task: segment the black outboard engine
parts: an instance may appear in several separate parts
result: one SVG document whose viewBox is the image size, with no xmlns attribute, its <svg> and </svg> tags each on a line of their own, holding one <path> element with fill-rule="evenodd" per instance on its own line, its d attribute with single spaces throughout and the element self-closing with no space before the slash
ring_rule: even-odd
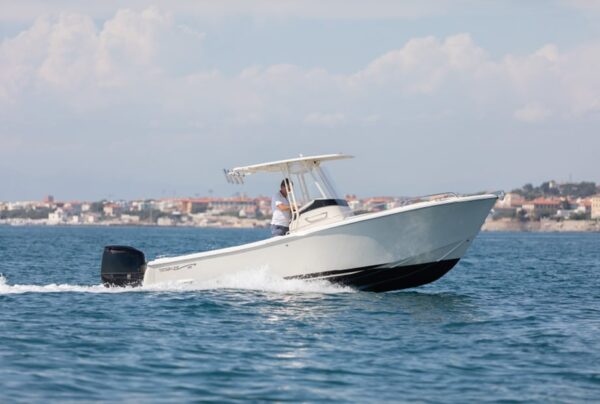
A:
<svg viewBox="0 0 600 404">
<path fill-rule="evenodd" d="M 144 274 L 146 267 L 146 262 L 144 253 L 134 248 L 126 246 L 106 246 L 104 249 L 101 266 L 101 279 L 105 286 L 137 286 L 142 283 Z"/>
</svg>

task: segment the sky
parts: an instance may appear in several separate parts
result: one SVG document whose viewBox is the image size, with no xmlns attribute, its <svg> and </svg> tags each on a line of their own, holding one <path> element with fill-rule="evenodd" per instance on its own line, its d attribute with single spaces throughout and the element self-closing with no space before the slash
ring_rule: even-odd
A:
<svg viewBox="0 0 600 404">
<path fill-rule="evenodd" d="M 281 178 L 266 175 L 248 178 L 244 186 L 227 184 L 221 169 L 312 154 L 343 153 L 354 155 L 356 159 L 330 163 L 328 168 L 342 194 L 412 196 L 451 191 L 469 194 L 486 190 L 510 190 L 528 183 L 600 180 L 600 0 L 498 1 L 315 1 L 121 1 L 83 2 L 72 0 L 0 1 L 0 201 L 39 200 L 50 193 L 58 200 L 132 199 L 193 196 L 271 195 Z"/>
</svg>

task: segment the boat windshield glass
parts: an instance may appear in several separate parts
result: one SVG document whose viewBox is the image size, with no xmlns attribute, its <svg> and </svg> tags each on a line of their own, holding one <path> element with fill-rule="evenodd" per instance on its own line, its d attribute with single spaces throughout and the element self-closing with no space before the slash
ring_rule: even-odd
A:
<svg viewBox="0 0 600 404">
<path fill-rule="evenodd" d="M 300 207 L 316 199 L 339 199 L 338 194 L 328 174 L 323 167 L 317 166 L 306 170 L 298 171 L 294 173 L 290 173 L 293 184 L 293 190 L 294 196 L 299 207 Z"/>
<path fill-rule="evenodd" d="M 331 198 L 336 199 L 344 199 L 340 197 L 339 189 L 336 184 L 326 167 L 320 167 L 320 169 L 327 180 L 330 190 Z"/>
</svg>

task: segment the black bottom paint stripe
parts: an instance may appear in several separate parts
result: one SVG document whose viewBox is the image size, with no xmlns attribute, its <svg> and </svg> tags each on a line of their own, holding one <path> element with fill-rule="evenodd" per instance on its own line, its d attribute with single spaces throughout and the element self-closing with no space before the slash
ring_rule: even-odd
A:
<svg viewBox="0 0 600 404">
<path fill-rule="evenodd" d="M 361 267 L 350 269 L 335 270 L 313 273 L 286 277 L 285 279 L 309 279 L 318 278 L 335 275 L 340 275 L 373 269 L 381 268 L 384 264 L 376 265 L 371 266 Z"/>
<path fill-rule="evenodd" d="M 341 284 L 353 287 L 364 291 L 383 292 L 403 289 L 415 287 L 430 283 L 438 279 L 444 275 L 458 263 L 459 259 L 453 259 L 421 264 L 390 267 L 384 267 L 384 265 L 379 265 L 342 270 L 328 271 L 298 276 L 287 277 L 286 279 L 313 279 L 328 276 L 327 280 L 333 283 Z"/>
</svg>

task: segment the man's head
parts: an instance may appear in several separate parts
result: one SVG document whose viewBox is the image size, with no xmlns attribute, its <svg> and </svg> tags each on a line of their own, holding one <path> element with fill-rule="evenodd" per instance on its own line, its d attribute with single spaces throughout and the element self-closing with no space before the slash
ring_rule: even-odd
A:
<svg viewBox="0 0 600 404">
<path fill-rule="evenodd" d="M 292 184 L 290 180 L 287 178 L 285 178 L 285 179 L 281 181 L 280 187 L 280 191 L 281 193 L 284 197 L 287 197 L 287 190 L 290 189 L 291 189 Z"/>
</svg>

